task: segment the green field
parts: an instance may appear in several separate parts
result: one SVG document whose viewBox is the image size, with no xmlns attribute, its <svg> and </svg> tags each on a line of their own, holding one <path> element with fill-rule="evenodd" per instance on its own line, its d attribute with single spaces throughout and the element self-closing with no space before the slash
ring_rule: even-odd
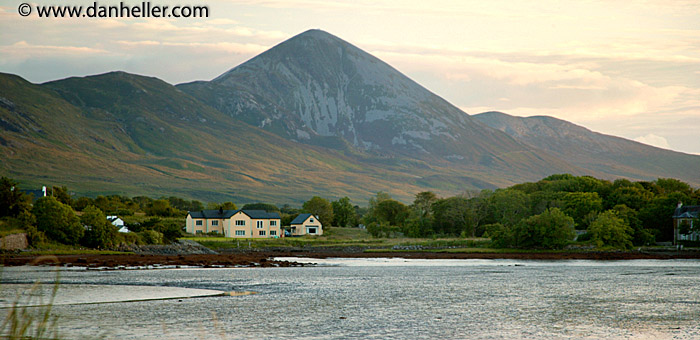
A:
<svg viewBox="0 0 700 340">
<path fill-rule="evenodd" d="M 293 237 L 274 239 L 237 239 L 221 237 L 187 237 L 183 238 L 195 241 L 213 250 L 238 249 L 290 248 L 335 248 L 358 247 L 368 250 L 390 250 L 396 246 L 400 248 L 407 247 L 416 247 L 420 250 L 447 249 L 476 249 L 485 250 L 491 240 L 480 238 L 443 238 L 431 239 L 409 238 L 373 238 L 366 230 L 357 228 L 341 228 L 336 227 L 325 230 L 323 236 L 313 236 Z"/>
</svg>

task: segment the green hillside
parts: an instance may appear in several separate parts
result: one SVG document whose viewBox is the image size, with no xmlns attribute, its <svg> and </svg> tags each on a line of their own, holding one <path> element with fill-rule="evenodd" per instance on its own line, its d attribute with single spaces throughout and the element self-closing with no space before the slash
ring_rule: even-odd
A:
<svg viewBox="0 0 700 340">
<path fill-rule="evenodd" d="M 65 185 L 82 195 L 113 194 L 161 196 L 174 195 L 206 201 L 233 200 L 237 202 L 266 201 L 277 203 L 299 203 L 316 194 L 330 198 L 348 196 L 361 204 L 380 189 L 408 202 L 418 191 L 431 190 L 447 195 L 470 189 L 511 184 L 518 178 L 489 177 L 480 172 L 432 165 L 416 159 L 385 157 L 294 143 L 225 115 L 158 79 L 118 72 L 82 78 L 73 78 L 36 85 L 13 75 L 0 74 L 0 123 L 3 131 L 0 138 L 1 174 L 20 180 L 24 188 L 46 185 Z"/>
</svg>

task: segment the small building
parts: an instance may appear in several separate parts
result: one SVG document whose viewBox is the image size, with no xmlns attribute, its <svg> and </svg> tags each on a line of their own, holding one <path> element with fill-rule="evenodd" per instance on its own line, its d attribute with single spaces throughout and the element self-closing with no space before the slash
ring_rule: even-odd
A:
<svg viewBox="0 0 700 340">
<path fill-rule="evenodd" d="M 290 232 L 291 236 L 314 235 L 323 235 L 323 228 L 321 223 L 317 216 L 307 213 L 302 213 L 297 216 L 290 224 Z"/>
<path fill-rule="evenodd" d="M 700 205 L 690 206 L 685 206 L 680 202 L 674 212 L 673 218 L 674 222 L 673 224 L 674 228 L 674 245 L 677 245 L 679 241 L 700 242 L 700 226 L 696 225 L 699 217 L 700 219 Z"/>
<path fill-rule="evenodd" d="M 39 198 L 48 196 L 47 195 L 47 187 L 42 185 L 42 189 L 38 190 L 30 190 L 32 189 L 25 190 L 20 190 L 27 195 L 30 195 L 32 198 L 32 202 L 36 202 Z M 14 190 L 14 186 L 13 189 L 11 190 Z"/>
<path fill-rule="evenodd" d="M 114 226 L 118 228 L 118 231 L 122 233 L 126 233 L 130 232 L 128 228 L 126 227 L 124 222 L 122 219 L 115 215 L 111 215 L 106 217 L 109 222 Z"/>
<path fill-rule="evenodd" d="M 237 238 L 275 238 L 282 237 L 281 228 L 281 219 L 279 214 L 275 212 L 269 213 L 263 210 L 220 210 L 207 210 L 188 212 L 186 219 L 186 232 L 194 234 L 200 234 L 217 233 L 226 237 Z"/>
</svg>

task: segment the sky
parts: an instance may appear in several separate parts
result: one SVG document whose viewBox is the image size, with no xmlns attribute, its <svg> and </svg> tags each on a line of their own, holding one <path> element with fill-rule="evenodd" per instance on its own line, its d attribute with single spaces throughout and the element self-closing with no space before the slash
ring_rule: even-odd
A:
<svg viewBox="0 0 700 340">
<path fill-rule="evenodd" d="M 488 111 L 499 111 L 518 116 L 546 115 L 566 120 L 598 132 L 614 135 L 681 152 L 700 154 L 700 0 L 670 0 L 482 1 L 414 1 L 246 0 L 240 1 L 206 0 L 152 0 L 150 5 L 175 5 L 208 6 L 208 18 L 41 18 L 36 15 L 35 5 L 92 5 L 94 1 L 72 0 L 43 0 L 29 3 L 35 10 L 27 17 L 19 15 L 19 7 L 25 0 L 0 0 L 0 72 L 17 74 L 34 83 L 119 70 L 159 78 L 173 84 L 213 78 L 296 34 L 314 28 L 329 32 L 380 58 L 425 87 L 470 114 Z M 118 0 L 102 0 L 97 5 L 120 5 Z M 142 1 L 124 1 L 137 6 Z"/>
</svg>

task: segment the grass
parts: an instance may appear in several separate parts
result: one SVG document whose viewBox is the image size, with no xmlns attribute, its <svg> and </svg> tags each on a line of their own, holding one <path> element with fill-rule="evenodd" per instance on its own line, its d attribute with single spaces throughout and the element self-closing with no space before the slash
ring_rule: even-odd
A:
<svg viewBox="0 0 700 340">
<path fill-rule="evenodd" d="M 57 317 L 51 315 L 54 301 L 59 287 L 60 272 L 57 267 L 56 274 L 56 278 L 47 303 L 42 296 L 40 282 L 35 283 L 27 293 L 22 295 L 18 294 L 12 304 L 8 309 L 7 315 L 0 326 L 0 338 L 7 339 L 58 339 L 57 321 Z"/>
<path fill-rule="evenodd" d="M 274 239 L 237 239 L 214 236 L 185 237 L 185 239 L 192 240 L 214 250 L 236 249 L 287 248 L 324 247 L 342 248 L 347 247 L 358 247 L 368 249 L 388 250 L 395 246 L 414 246 L 425 249 L 430 248 L 440 249 L 451 248 L 476 248 L 481 249 L 487 247 L 490 243 L 490 239 L 476 238 L 472 239 L 456 238 L 423 239 L 419 238 L 373 238 L 366 230 L 357 228 L 341 228 L 335 227 L 324 230 L 324 236 L 313 236 L 293 237 Z"/>
</svg>

